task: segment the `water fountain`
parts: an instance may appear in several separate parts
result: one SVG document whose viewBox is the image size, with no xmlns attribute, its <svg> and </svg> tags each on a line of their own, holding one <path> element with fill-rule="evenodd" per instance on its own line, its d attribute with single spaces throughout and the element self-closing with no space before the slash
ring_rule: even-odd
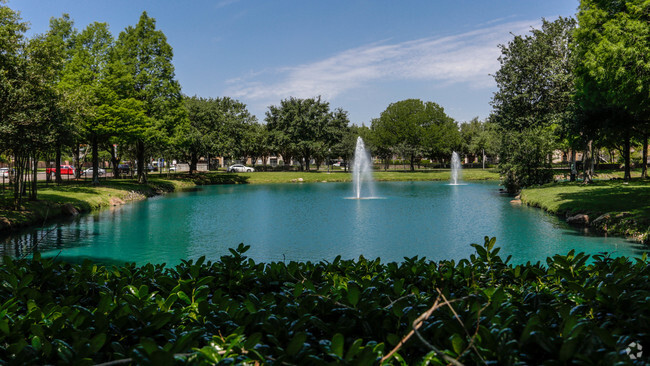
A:
<svg viewBox="0 0 650 366">
<path fill-rule="evenodd" d="M 454 151 L 452 154 L 451 163 L 451 185 L 459 185 L 459 181 L 462 179 L 462 168 L 460 160 L 458 153 Z"/>
<path fill-rule="evenodd" d="M 366 199 L 374 197 L 374 187 L 372 175 L 372 168 L 370 155 L 365 146 L 363 139 L 359 136 L 357 139 L 352 169 L 354 195 L 353 199 Z"/>
</svg>

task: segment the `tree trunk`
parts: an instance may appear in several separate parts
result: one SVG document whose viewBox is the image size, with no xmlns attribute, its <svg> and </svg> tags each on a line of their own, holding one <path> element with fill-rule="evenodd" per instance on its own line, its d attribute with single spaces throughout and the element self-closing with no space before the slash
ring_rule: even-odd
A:
<svg viewBox="0 0 650 366">
<path fill-rule="evenodd" d="M 92 183 L 95 187 L 100 184 L 99 179 L 99 167 L 98 144 L 98 138 L 96 134 L 93 134 L 91 138 L 92 148 L 92 165 L 93 169 L 92 178 Z"/>
<path fill-rule="evenodd" d="M 73 165 L 75 168 L 75 178 L 79 178 L 80 170 L 80 149 L 79 144 L 76 144 L 73 154 Z"/>
<path fill-rule="evenodd" d="M 415 159 L 413 152 L 410 156 L 410 171 L 415 171 L 414 163 L 414 159 Z"/>
<path fill-rule="evenodd" d="M 111 144 L 108 150 L 108 151 L 111 157 L 110 158 L 110 165 L 112 166 L 113 174 L 113 178 L 119 180 L 120 176 L 118 168 L 120 159 L 117 155 L 116 147 L 112 145 Z"/>
<path fill-rule="evenodd" d="M 32 178 L 30 194 L 30 200 L 34 201 L 37 200 L 37 182 L 38 178 L 37 176 L 38 172 L 37 169 L 38 163 L 37 154 L 35 153 L 33 157 L 33 163 Z"/>
<path fill-rule="evenodd" d="M 575 182 L 577 177 L 576 160 L 576 153 L 575 149 L 571 149 L 571 155 L 570 174 L 570 180 L 571 182 Z"/>
<path fill-rule="evenodd" d="M 484 149 L 482 149 L 482 168 L 484 171 L 485 167 L 485 160 L 486 158 Z"/>
<path fill-rule="evenodd" d="M 61 184 L 63 182 L 61 174 L 61 148 L 60 144 L 57 144 L 56 148 L 55 167 L 55 181 L 57 184 Z"/>
<path fill-rule="evenodd" d="M 642 162 L 642 173 L 641 175 L 642 179 L 646 179 L 647 177 L 648 154 L 648 134 L 647 132 L 643 134 L 642 157 L 643 161 Z"/>
<path fill-rule="evenodd" d="M 14 167 L 15 171 L 14 186 L 14 210 L 21 210 L 23 189 L 24 187 L 24 158 L 17 154 L 14 154 Z"/>
<path fill-rule="evenodd" d="M 625 167 L 624 180 L 628 182 L 631 178 L 630 163 L 630 135 L 628 131 L 625 136 L 624 147 L 624 151 L 623 151 L 625 163 Z"/>
<path fill-rule="evenodd" d="M 145 150 L 144 141 L 138 140 L 136 144 L 137 168 L 137 178 L 139 184 L 147 184 L 147 176 L 145 168 Z"/>
<path fill-rule="evenodd" d="M 592 161 L 591 163 L 592 156 L 592 152 L 593 140 L 588 140 L 584 153 L 583 160 L 583 184 L 589 184 L 593 182 L 593 178 L 591 169 Z"/>
<path fill-rule="evenodd" d="M 198 154 L 194 152 L 193 151 L 190 155 L 190 164 L 189 168 L 190 170 L 189 174 L 191 175 L 197 170 L 198 158 Z"/>
</svg>

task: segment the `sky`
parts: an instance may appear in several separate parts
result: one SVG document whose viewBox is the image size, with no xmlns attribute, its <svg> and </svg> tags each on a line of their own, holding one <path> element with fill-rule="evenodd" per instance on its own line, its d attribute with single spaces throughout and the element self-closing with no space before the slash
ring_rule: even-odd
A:
<svg viewBox="0 0 650 366">
<path fill-rule="evenodd" d="M 348 112 L 352 124 L 367 125 L 392 103 L 411 98 L 434 102 L 442 106 L 448 115 L 460 122 L 490 116 L 490 101 L 497 87 L 492 76 L 499 68 L 500 44 L 506 44 L 516 35 L 523 35 L 540 26 L 542 17 L 552 21 L 559 16 L 568 17 L 575 15 L 579 0 L 426 0 L 400 1 L 378 0 L 184 0 L 10 0 L 6 5 L 20 12 L 22 19 L 30 24 L 29 36 L 47 31 L 50 18 L 68 13 L 80 31 L 93 22 L 107 22 L 115 38 L 127 26 L 136 24 L 143 11 L 155 19 L 157 29 L 162 30 L 173 48 L 176 77 L 185 95 L 216 98 L 228 96 L 246 104 L 250 112 L 263 122 L 268 107 L 291 97 L 306 98 L 319 96 L 330 103 L 330 109 L 341 108 Z"/>
</svg>

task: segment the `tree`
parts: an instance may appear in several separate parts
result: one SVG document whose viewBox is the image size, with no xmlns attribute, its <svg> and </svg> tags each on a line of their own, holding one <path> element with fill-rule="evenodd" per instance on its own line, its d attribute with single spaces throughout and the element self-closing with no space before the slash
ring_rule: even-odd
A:
<svg viewBox="0 0 650 366">
<path fill-rule="evenodd" d="M 189 123 L 182 131 L 181 144 L 183 153 L 190 157 L 190 171 L 195 170 L 199 157 L 211 155 L 234 156 L 241 157 L 245 155 L 253 154 L 252 149 L 258 147 L 246 137 L 256 126 L 256 118 L 248 112 L 245 104 L 227 97 L 215 99 L 211 98 L 207 99 L 196 97 L 184 97 L 184 103 Z"/>
<path fill-rule="evenodd" d="M 450 156 L 453 148 L 459 145 L 459 137 L 457 124 L 444 113 L 444 109 L 436 103 L 430 102 L 425 103 L 418 99 L 409 99 L 390 104 L 381 114 L 380 118 L 372 120 L 373 142 L 379 149 L 384 151 L 383 156 L 389 152 L 396 153 L 409 160 L 411 170 L 415 170 L 414 165 L 416 157 L 423 155 L 434 157 Z"/>
<path fill-rule="evenodd" d="M 329 103 L 321 101 L 320 97 L 316 98 L 300 99 L 292 97 L 281 101 L 280 106 L 270 106 L 266 114 L 266 119 L 269 136 L 270 144 L 275 152 L 281 155 L 286 164 L 293 158 L 298 158 L 301 166 L 308 170 L 312 158 L 322 160 L 326 154 L 343 136 L 341 129 L 349 123 L 346 112 L 338 108 L 334 113 L 330 112 Z"/>
<path fill-rule="evenodd" d="M 484 170 L 485 164 L 486 156 L 491 155 L 496 155 L 498 151 L 500 141 L 498 136 L 497 127 L 494 123 L 488 122 L 482 122 L 476 117 L 469 122 L 463 123 L 460 126 L 460 132 L 462 144 L 462 148 L 461 151 L 472 156 L 480 155 Z"/>
<path fill-rule="evenodd" d="M 567 128 L 574 119 L 575 109 L 573 99 L 575 84 L 573 73 L 573 58 L 570 46 L 575 25 L 574 19 L 560 17 L 552 22 L 543 19 L 542 28 L 532 30 L 530 35 L 516 36 L 506 45 L 501 45 L 500 68 L 494 76 L 498 89 L 493 98 L 492 103 L 494 109 L 491 118 L 501 129 L 500 169 L 505 175 L 505 179 L 514 184 L 506 183 L 509 191 L 531 184 L 543 183 L 543 179 L 552 180 L 552 174 L 550 170 L 550 157 L 556 143 L 562 139 Z M 521 153 L 531 152 L 526 159 L 520 159 Z M 547 141 L 539 139 L 540 135 L 551 140 Z M 540 152 L 548 154 L 544 157 Z"/>
<path fill-rule="evenodd" d="M 648 103 L 650 96 L 650 28 L 647 24 L 650 20 L 650 3 L 642 0 L 631 0 L 611 2 L 592 0 L 581 0 L 577 18 L 579 25 L 575 33 L 578 64 L 576 68 L 577 88 L 577 100 L 584 109 L 597 114 L 604 110 L 621 117 L 610 121 L 614 123 L 596 126 L 589 120 L 583 120 L 582 126 L 587 130 L 593 130 L 598 127 L 612 130 L 623 139 L 625 164 L 625 179 L 630 180 L 630 142 L 633 132 L 641 133 L 644 146 L 644 159 L 647 163 L 646 149 L 650 119 L 650 107 Z"/>
<path fill-rule="evenodd" d="M 72 58 L 77 31 L 73 28 L 74 23 L 70 18 L 68 14 L 64 14 L 59 18 L 50 18 L 50 27 L 47 34 L 48 41 L 52 43 L 58 55 L 59 62 L 57 66 L 55 78 L 55 88 L 58 98 L 58 105 L 52 118 L 52 124 L 50 132 L 54 135 L 55 165 L 55 180 L 58 184 L 62 183 L 61 170 L 61 165 L 62 147 L 73 145 L 76 127 L 73 122 L 74 110 L 74 106 L 69 94 L 63 87 L 61 81 L 66 67 Z M 50 175 L 45 178 L 50 179 Z"/>
<path fill-rule="evenodd" d="M 25 61 L 23 55 L 26 44 L 24 34 L 27 29 L 27 24 L 21 21 L 19 14 L 6 6 L 0 4 L 0 54 L 0 138 L 2 150 L 15 156 L 23 146 L 22 132 L 18 123 L 18 114 L 23 110 L 22 90 L 24 86 L 24 67 Z M 22 191 L 16 176 L 9 177 L 14 185 L 14 205 L 16 209 L 20 208 Z"/>
<path fill-rule="evenodd" d="M 92 152 L 93 184 L 99 184 L 98 176 L 99 160 L 99 144 L 117 132 L 111 126 L 116 124 L 115 116 L 110 115 L 113 108 L 112 104 L 118 99 L 113 84 L 106 79 L 111 78 L 109 64 L 115 61 L 113 51 L 114 41 L 107 24 L 95 22 L 89 25 L 75 37 L 73 54 L 67 65 L 60 84 L 62 89 L 76 102 L 75 123 L 82 128 L 83 134 L 77 144 L 90 140 Z"/>
<path fill-rule="evenodd" d="M 147 181 L 145 160 L 148 158 L 147 151 L 154 144 L 169 144 L 175 128 L 183 124 L 186 118 L 183 106 L 179 83 L 174 79 L 173 52 L 163 32 L 156 29 L 155 20 L 143 12 L 136 26 L 129 26 L 121 32 L 116 43 L 116 49 L 119 56 L 132 80 L 132 85 L 126 92 L 126 96 L 141 101 L 146 119 L 140 120 L 143 124 L 140 129 L 141 133 L 135 137 L 137 162 L 138 182 L 143 183 Z"/>
<path fill-rule="evenodd" d="M 513 130 L 503 130 L 504 141 L 509 141 L 501 147 L 499 169 L 503 179 L 503 184 L 509 193 L 514 193 L 525 187 L 547 183 L 553 179 L 553 173 L 548 155 L 553 151 L 553 138 L 550 130 L 538 126 L 519 131 Z"/>
</svg>

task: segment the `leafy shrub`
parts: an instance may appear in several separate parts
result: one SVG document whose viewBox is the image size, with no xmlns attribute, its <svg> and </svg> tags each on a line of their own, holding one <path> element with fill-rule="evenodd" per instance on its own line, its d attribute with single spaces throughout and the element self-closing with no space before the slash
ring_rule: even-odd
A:
<svg viewBox="0 0 650 366">
<path fill-rule="evenodd" d="M 503 142 L 501 145 L 499 168 L 500 172 L 503 177 L 503 185 L 509 193 L 517 193 L 521 188 L 548 183 L 553 181 L 553 173 L 549 158 L 553 152 L 552 135 L 550 131 L 542 128 L 532 128 L 527 130 L 517 131 L 505 131 L 502 136 Z"/>
<path fill-rule="evenodd" d="M 486 238 L 484 245 L 473 244 L 477 252 L 467 260 L 431 262 L 417 256 L 398 263 L 383 263 L 378 259 L 343 260 L 339 257 L 332 262 L 256 263 L 244 255 L 249 247 L 242 245 L 217 262 L 187 261 L 173 268 L 158 265 L 103 267 L 88 261 L 78 265 L 42 259 L 37 253 L 32 260 L 15 260 L 5 257 L 0 274 L 0 364 L 91 364 L 119 360 L 141 364 L 267 363 L 272 364 L 379 364 L 383 358 L 389 364 L 446 364 L 455 360 L 468 364 L 603 364 L 630 363 L 624 349 L 633 341 L 650 346 L 649 327 L 650 267 L 644 258 L 633 261 L 598 254 L 592 258 L 581 253 L 550 257 L 545 264 L 510 265 L 499 256 L 494 239 Z"/>
</svg>

